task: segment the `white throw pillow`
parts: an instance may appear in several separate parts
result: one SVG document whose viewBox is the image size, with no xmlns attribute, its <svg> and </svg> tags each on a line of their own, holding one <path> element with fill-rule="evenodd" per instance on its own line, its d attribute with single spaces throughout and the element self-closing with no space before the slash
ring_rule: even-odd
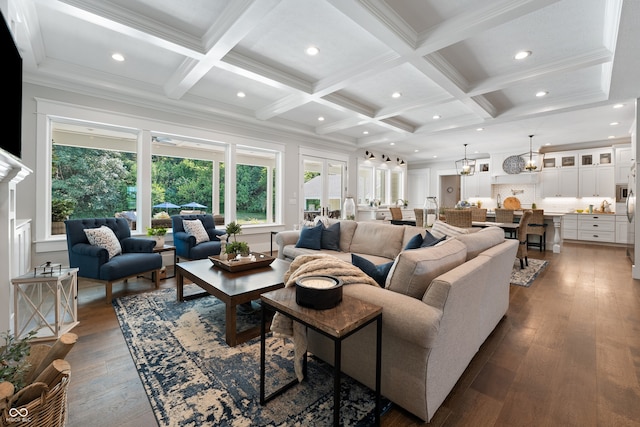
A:
<svg viewBox="0 0 640 427">
<path fill-rule="evenodd" d="M 442 221 L 437 220 L 430 231 L 435 238 L 440 238 L 444 236 L 450 237 L 454 237 L 463 234 L 467 234 L 470 232 L 469 229 L 453 226 Z"/>
<path fill-rule="evenodd" d="M 98 246 L 107 250 L 109 254 L 109 259 L 123 252 L 120 243 L 112 229 L 104 225 L 98 228 L 88 229 L 84 230 L 88 240 L 91 245 Z"/>
<path fill-rule="evenodd" d="M 202 242 L 211 241 L 201 221 L 199 220 L 183 220 L 183 225 L 186 232 L 190 235 L 194 236 L 196 240 L 196 245 Z"/>
</svg>

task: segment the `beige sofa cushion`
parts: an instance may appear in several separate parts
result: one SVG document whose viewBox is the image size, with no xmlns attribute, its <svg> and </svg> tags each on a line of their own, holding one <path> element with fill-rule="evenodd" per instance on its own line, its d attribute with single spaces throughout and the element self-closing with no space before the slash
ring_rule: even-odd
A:
<svg viewBox="0 0 640 427">
<path fill-rule="evenodd" d="M 495 226 L 487 227 L 475 233 L 462 234 L 455 237 L 455 239 L 459 240 L 467 246 L 467 261 L 475 257 L 486 250 L 501 243 L 505 240 L 504 234 L 504 230 Z"/>
<path fill-rule="evenodd" d="M 467 256 L 467 248 L 464 243 L 456 239 L 449 239 L 436 246 L 409 250 L 401 252 L 396 259 L 387 279 L 386 285 L 387 289 L 421 299 L 434 278 L 464 263 Z"/>
<path fill-rule="evenodd" d="M 354 232 L 349 251 L 355 253 L 368 254 L 382 256 L 393 260 L 399 254 L 402 249 L 402 244 L 404 237 L 404 228 L 400 226 L 388 224 L 382 224 L 375 222 L 359 222 Z"/>
<path fill-rule="evenodd" d="M 329 219 L 327 224 L 332 225 L 340 221 L 340 236 L 339 243 L 341 252 L 353 252 L 350 248 L 351 242 L 353 238 L 354 233 L 358 225 L 356 221 L 351 220 L 347 220 Z"/>
</svg>

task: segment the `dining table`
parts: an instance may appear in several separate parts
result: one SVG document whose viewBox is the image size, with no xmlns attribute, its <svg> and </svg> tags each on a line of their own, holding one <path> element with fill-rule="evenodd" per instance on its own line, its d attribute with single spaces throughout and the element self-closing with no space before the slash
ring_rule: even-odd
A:
<svg viewBox="0 0 640 427">
<path fill-rule="evenodd" d="M 509 238 L 517 239 L 517 233 L 520 223 L 507 223 L 488 221 L 472 221 L 472 227 L 485 227 L 496 226 L 501 228 L 508 233 Z"/>
</svg>

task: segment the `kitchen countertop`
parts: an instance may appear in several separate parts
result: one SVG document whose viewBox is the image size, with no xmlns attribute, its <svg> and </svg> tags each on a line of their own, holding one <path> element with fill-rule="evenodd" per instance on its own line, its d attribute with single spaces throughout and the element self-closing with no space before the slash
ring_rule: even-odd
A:
<svg viewBox="0 0 640 427">
<path fill-rule="evenodd" d="M 568 213 L 554 212 L 549 212 L 545 211 L 544 213 L 544 217 L 548 219 L 551 219 L 555 217 L 561 217 L 567 214 Z M 495 211 L 487 211 L 487 217 L 494 218 L 495 216 Z M 523 211 L 521 210 L 515 210 L 514 213 L 515 216 L 518 217 L 522 216 Z"/>
</svg>

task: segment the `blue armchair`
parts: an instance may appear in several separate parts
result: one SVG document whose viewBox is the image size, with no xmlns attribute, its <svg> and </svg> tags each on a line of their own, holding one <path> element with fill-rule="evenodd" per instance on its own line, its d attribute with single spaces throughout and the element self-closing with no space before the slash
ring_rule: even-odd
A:
<svg viewBox="0 0 640 427">
<path fill-rule="evenodd" d="M 65 220 L 69 261 L 70 266 L 79 268 L 78 276 L 106 283 L 106 303 L 110 304 L 112 300 L 112 283 L 151 272 L 155 287 L 159 288 L 159 273 L 162 266 L 162 254 L 153 252 L 155 241 L 148 239 L 132 238 L 127 221 L 123 218 L 97 218 L 93 219 Z M 120 243 L 122 253 L 109 259 L 108 249 L 90 244 L 84 229 L 92 229 L 99 228 L 104 225 L 111 229 Z"/>
<path fill-rule="evenodd" d="M 178 215 L 172 216 L 172 224 L 174 244 L 176 248 L 176 257 L 189 260 L 205 259 L 209 256 L 220 254 L 221 248 L 221 242 L 218 236 L 226 234 L 225 229 L 216 229 L 213 215 L 209 214 L 204 214 L 200 215 Z M 183 220 L 197 220 L 201 221 L 208 235 L 210 240 L 196 245 L 196 240 L 194 236 L 188 234 L 184 229 Z"/>
</svg>

